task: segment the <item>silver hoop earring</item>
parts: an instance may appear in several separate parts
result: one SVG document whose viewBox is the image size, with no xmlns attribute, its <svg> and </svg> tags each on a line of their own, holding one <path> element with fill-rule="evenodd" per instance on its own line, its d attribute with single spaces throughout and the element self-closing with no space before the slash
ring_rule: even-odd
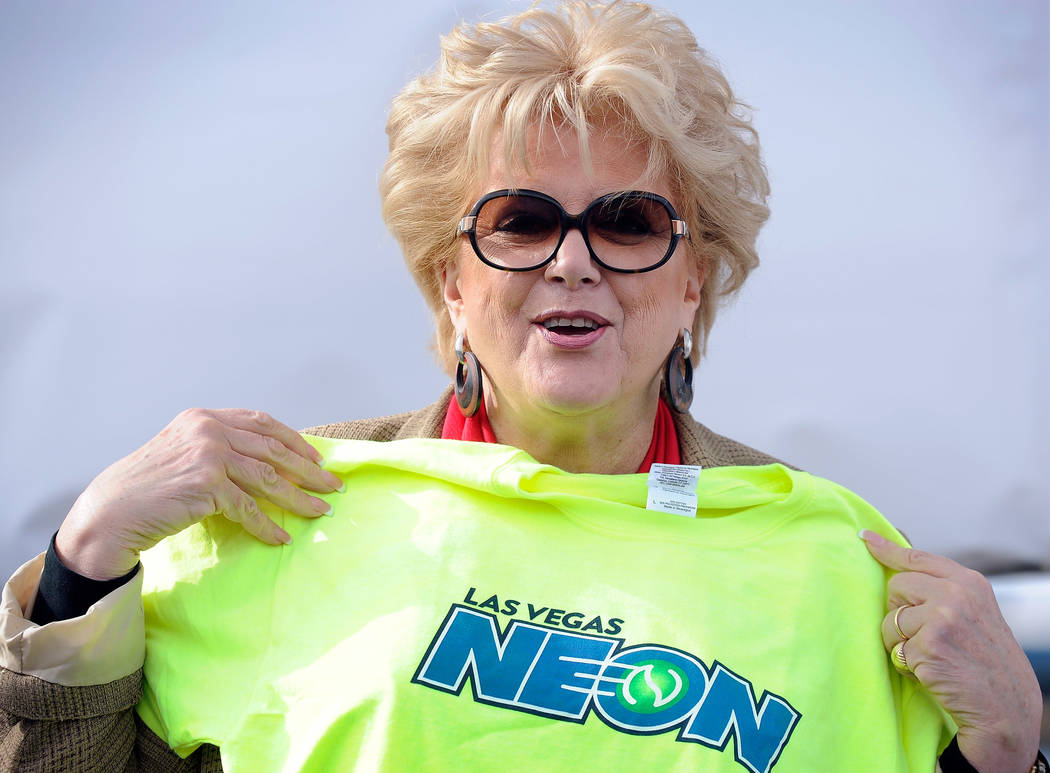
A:
<svg viewBox="0 0 1050 773">
<path fill-rule="evenodd" d="M 692 337 L 690 331 L 686 328 L 682 328 L 680 336 L 669 356 L 665 368 L 665 386 L 669 404 L 677 413 L 688 413 L 693 397 L 693 368 L 691 360 L 692 346 Z"/>
<path fill-rule="evenodd" d="M 464 337 L 461 332 L 456 338 L 454 347 L 457 363 L 454 390 L 458 407 L 462 415 L 469 418 L 477 413 L 482 398 L 483 386 L 481 369 L 477 357 L 471 352 L 464 349 Z"/>
</svg>

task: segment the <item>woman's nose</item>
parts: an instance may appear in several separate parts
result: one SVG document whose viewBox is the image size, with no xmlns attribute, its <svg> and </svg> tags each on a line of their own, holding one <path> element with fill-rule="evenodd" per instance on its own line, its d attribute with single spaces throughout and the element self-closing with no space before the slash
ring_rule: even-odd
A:
<svg viewBox="0 0 1050 773">
<path fill-rule="evenodd" d="M 553 261 L 546 267 L 545 276 L 549 281 L 564 282 L 568 289 L 576 289 L 581 286 L 598 283 L 601 279 L 600 267 L 592 260 L 590 252 L 580 230 L 573 228 L 568 231 L 557 252 Z"/>
</svg>

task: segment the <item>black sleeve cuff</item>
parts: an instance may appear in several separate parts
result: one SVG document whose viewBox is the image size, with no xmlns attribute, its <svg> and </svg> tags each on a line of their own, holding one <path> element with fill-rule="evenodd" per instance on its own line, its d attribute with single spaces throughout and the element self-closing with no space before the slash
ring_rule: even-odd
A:
<svg viewBox="0 0 1050 773">
<path fill-rule="evenodd" d="M 963 755 L 959 749 L 956 735 L 951 741 L 939 758 L 939 762 L 942 773 L 979 773 Z M 1033 770 L 1042 773 L 1046 773 L 1050 768 L 1043 754 L 1038 751 Z"/>
<path fill-rule="evenodd" d="M 91 579 L 72 571 L 63 564 L 55 551 L 56 532 L 52 537 L 47 552 L 36 597 L 29 620 L 39 625 L 72 618 L 85 614 L 89 607 L 109 593 L 130 581 L 138 571 L 139 564 L 123 577 L 103 581 Z"/>
</svg>

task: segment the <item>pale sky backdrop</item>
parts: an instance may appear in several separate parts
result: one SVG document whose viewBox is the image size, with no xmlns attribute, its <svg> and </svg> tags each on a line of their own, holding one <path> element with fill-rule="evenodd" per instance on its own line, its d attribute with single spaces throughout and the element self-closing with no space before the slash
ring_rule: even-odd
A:
<svg viewBox="0 0 1050 773">
<path fill-rule="evenodd" d="M 389 101 L 405 81 L 437 60 L 439 36 L 459 20 L 501 15 L 523 5 L 503 2 L 185 2 L 6 0 L 0 6 L 0 489 L 5 493 L 0 568 L 5 574 L 43 547 L 79 491 L 105 466 L 144 443 L 184 407 L 263 408 L 292 426 L 403 411 L 432 402 L 447 382 L 430 355 L 430 318 L 380 218 L 376 181 L 385 153 L 384 122 Z M 974 559 L 977 551 L 1016 562 L 1050 562 L 1050 268 L 1047 257 L 1050 216 L 1050 16 L 1046 0 L 750 2 L 671 1 L 755 112 L 773 187 L 772 218 L 760 240 L 763 264 L 713 329 L 709 356 L 699 368 L 693 414 L 713 428 L 857 490 L 925 548 Z"/>
</svg>

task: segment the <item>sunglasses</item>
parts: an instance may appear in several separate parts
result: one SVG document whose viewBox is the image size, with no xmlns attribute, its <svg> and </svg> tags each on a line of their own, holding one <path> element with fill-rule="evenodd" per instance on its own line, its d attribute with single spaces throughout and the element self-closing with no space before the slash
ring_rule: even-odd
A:
<svg viewBox="0 0 1050 773">
<path fill-rule="evenodd" d="M 678 215 L 668 200 L 656 194 L 640 191 L 611 193 L 597 198 L 576 216 L 568 214 L 556 199 L 537 191 L 503 189 L 482 196 L 458 225 L 457 235 L 467 235 L 475 252 L 481 261 L 494 268 L 507 271 L 529 271 L 541 268 L 552 261 L 570 229 L 579 229 L 593 260 L 601 267 L 618 273 L 643 273 L 660 267 L 671 257 L 681 237 L 689 235 L 687 224 Z"/>
</svg>

